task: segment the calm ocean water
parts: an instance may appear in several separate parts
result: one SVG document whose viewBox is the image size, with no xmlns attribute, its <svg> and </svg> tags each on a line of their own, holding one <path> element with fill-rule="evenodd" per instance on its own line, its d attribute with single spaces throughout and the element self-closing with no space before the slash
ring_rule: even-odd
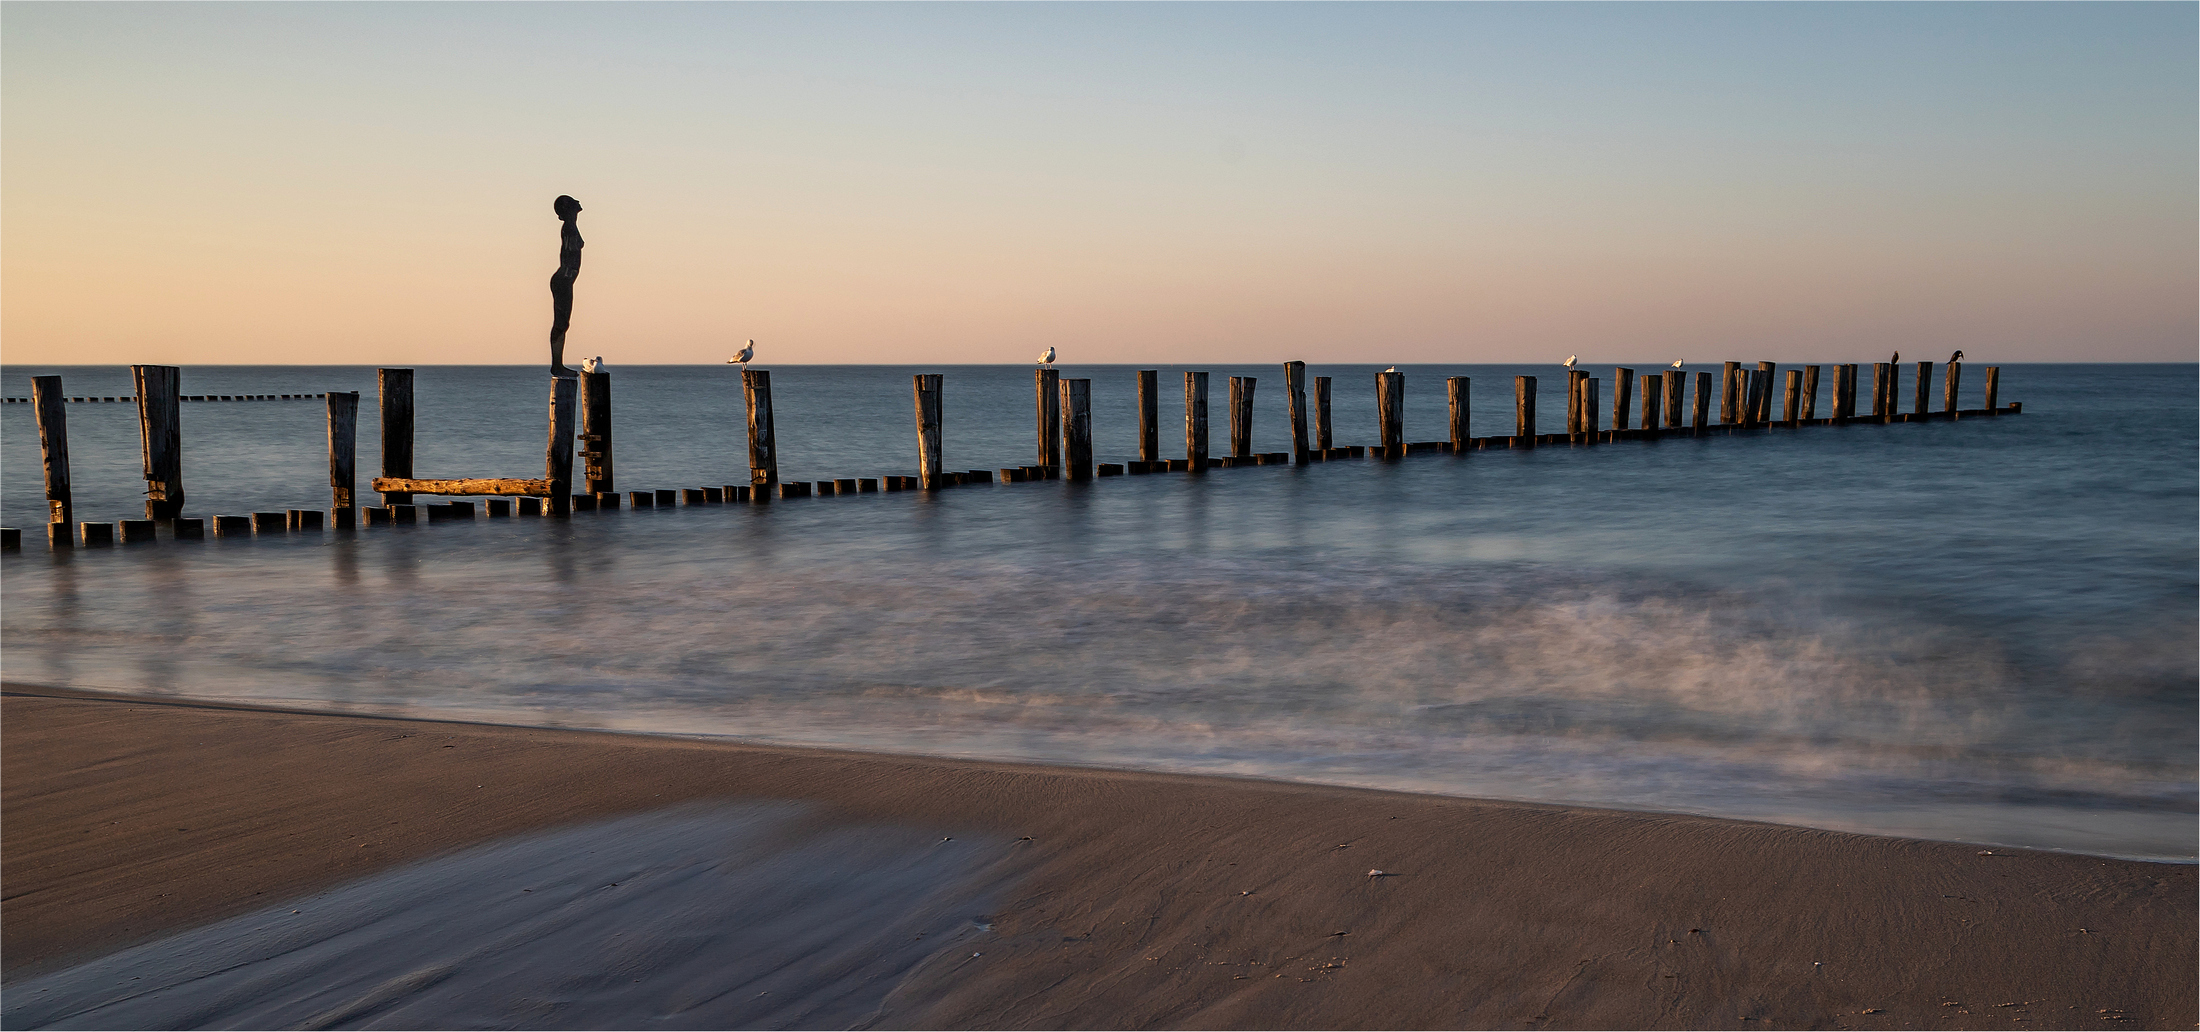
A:
<svg viewBox="0 0 2200 1032">
<path fill-rule="evenodd" d="M 1251 775 L 1443 793 L 1719 814 L 1842 829 L 2188 860 L 2195 856 L 2200 624 L 2200 366 L 2026 365 L 2003 367 L 2001 400 L 2024 402 L 2023 416 L 1352 462 L 669 510 L 612 512 L 48 554 L 35 540 L 44 513 L 30 405 L 0 406 L 0 512 L 35 541 L 0 563 L 0 674 L 17 681 L 529 724 L 609 728 L 923 753 Z M 785 479 L 915 472 L 909 373 L 945 371 L 948 466 L 983 469 L 1034 461 L 1030 371 L 1023 367 L 779 367 L 773 377 Z M 328 505 L 320 401 L 185 404 L 184 463 L 189 515 Z M 744 412 L 730 367 L 614 368 L 620 489 L 716 486 L 745 480 Z M 540 476 L 546 381 L 533 368 L 427 367 L 418 371 L 419 475 Z M 68 406 L 78 519 L 142 514 L 133 406 Z M 1546 432 L 1563 421 L 1558 367 L 1407 366 L 1407 439 L 1444 436 L 1443 376 L 1474 377 L 1476 434 L 1509 432 L 1513 374 L 1539 375 Z M 186 394 L 362 391 L 361 486 L 378 462 L 371 368 L 186 367 Z M 1093 377 L 1096 447 L 1103 461 L 1135 456 L 1132 369 L 1064 366 L 1063 375 Z M 1214 451 L 1225 450 L 1224 376 L 1258 376 L 1256 449 L 1289 447 L 1280 367 L 1210 368 Z M 1373 366 L 1314 367 L 1334 379 L 1338 445 L 1374 438 Z M 59 371 L 70 395 L 128 395 L 126 367 L 5 368 L 0 393 L 28 396 L 28 376 Z M 1971 364 L 1964 405 L 1976 407 L 1983 374 Z"/>
</svg>

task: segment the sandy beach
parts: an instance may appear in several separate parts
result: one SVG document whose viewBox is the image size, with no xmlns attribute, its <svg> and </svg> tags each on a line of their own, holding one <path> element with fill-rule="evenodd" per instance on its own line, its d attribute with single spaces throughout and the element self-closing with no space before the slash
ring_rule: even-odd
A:
<svg viewBox="0 0 2200 1032">
<path fill-rule="evenodd" d="M 965 853 L 930 853 L 909 882 L 985 874 L 939 913 L 987 893 L 983 919 L 893 971 L 860 1022 L 875 1027 L 1632 1027 L 1775 1028 L 2191 1027 L 2196 1015 L 2195 867 L 1873 837 L 1696 817 L 1502 803 L 1256 781 L 883 756 L 623 735 L 292 712 L 8 685 L 1 715 L 5 973 L 11 990 L 117 950 L 509 837 L 708 804 L 790 808 L 752 836 L 791 857 L 834 836 L 911 850 L 948 841 Z M 806 903 L 792 894 L 777 904 L 797 919 Z"/>
</svg>

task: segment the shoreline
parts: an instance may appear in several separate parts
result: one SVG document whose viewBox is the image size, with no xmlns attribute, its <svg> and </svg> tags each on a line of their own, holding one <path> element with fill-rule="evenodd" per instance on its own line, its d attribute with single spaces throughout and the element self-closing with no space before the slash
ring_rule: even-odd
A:
<svg viewBox="0 0 2200 1032">
<path fill-rule="evenodd" d="M 7 684 L 1 727 L 7 899 L 0 907 L 8 982 L 282 900 L 508 836 L 704 800 L 801 801 L 831 821 L 977 829 L 1031 843 L 1023 874 L 987 933 L 986 967 L 925 965 L 897 989 L 887 1025 L 1556 1027 L 2025 1026 L 2190 1025 L 2197 1005 L 2194 865 L 1879 837 L 1691 815 L 1483 800 L 1238 777 L 887 755 L 657 735 L 342 714 Z"/>
</svg>

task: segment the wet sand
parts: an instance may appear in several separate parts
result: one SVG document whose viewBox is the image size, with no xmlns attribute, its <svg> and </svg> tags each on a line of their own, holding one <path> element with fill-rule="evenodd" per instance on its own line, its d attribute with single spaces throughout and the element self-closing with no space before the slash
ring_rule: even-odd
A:
<svg viewBox="0 0 2200 1032">
<path fill-rule="evenodd" d="M 970 836 L 984 845 L 957 862 L 985 880 L 982 918 L 943 947 L 876 977 L 864 1021 L 877 1027 L 2190 1027 L 2200 1014 L 2194 867 L 1842 834 L 1706 818 L 1489 802 L 1255 781 L 892 757 L 595 733 L 298 713 L 8 685 L 0 711 L 0 955 L 11 990 L 123 947 L 148 948 L 167 936 L 512 837 L 696 806 L 797 807 L 788 842 L 850 835 L 916 844 Z M 766 935 L 744 964 L 801 970 L 815 951 Z M 748 919 L 799 926 L 818 899 L 781 891 L 774 911 Z M 911 903 L 881 896 L 852 927 L 911 921 Z M 399 980 L 382 987 L 392 1007 L 431 988 Z"/>
</svg>

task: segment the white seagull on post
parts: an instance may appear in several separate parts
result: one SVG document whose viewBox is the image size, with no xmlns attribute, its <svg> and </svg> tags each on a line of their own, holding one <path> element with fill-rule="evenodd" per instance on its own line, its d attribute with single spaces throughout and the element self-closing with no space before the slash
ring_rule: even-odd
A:
<svg viewBox="0 0 2200 1032">
<path fill-rule="evenodd" d="M 1569 355 L 1569 357 L 1562 363 L 1563 367 L 1569 370 L 1574 369 L 1578 361 L 1578 356 L 1573 355 Z"/>
<path fill-rule="evenodd" d="M 603 362 L 601 356 L 595 356 L 583 360 L 582 365 L 583 371 L 589 373 L 595 373 L 599 371 L 603 368 Z"/>
<path fill-rule="evenodd" d="M 1056 359 L 1056 349 L 1050 345 L 1043 354 L 1037 359 L 1039 364 L 1048 368 L 1052 367 Z"/>
<path fill-rule="evenodd" d="M 1683 360 L 1676 360 L 1671 363 L 1671 368 L 1675 369 L 1679 369 L 1683 368 L 1684 362 Z"/>
<path fill-rule="evenodd" d="M 752 338 L 747 345 L 735 355 L 727 360 L 728 364 L 740 364 L 745 373 L 748 364 L 752 359 L 756 344 Z"/>
</svg>

